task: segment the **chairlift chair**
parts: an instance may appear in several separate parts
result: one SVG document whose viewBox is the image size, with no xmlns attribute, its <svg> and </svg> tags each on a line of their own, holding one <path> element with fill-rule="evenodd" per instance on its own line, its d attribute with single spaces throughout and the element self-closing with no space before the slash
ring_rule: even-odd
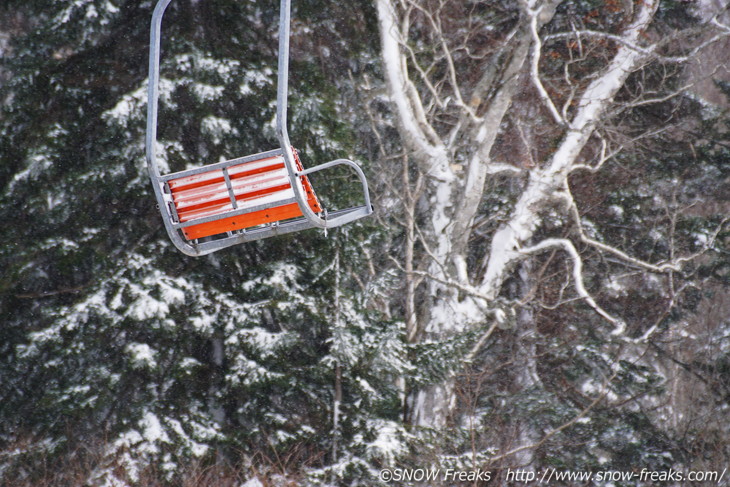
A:
<svg viewBox="0 0 730 487">
<path fill-rule="evenodd" d="M 351 160 L 338 159 L 307 169 L 303 168 L 297 152 L 290 143 L 287 128 L 287 112 L 290 18 L 290 0 L 281 0 L 279 43 L 276 128 L 280 148 L 169 174 L 161 174 L 156 157 L 161 25 L 164 12 L 171 0 L 159 0 L 154 10 L 151 23 L 146 151 L 148 170 L 165 227 L 173 244 L 187 256 L 202 256 L 233 245 L 312 228 L 330 229 L 360 219 L 372 213 L 367 181 L 361 168 Z M 339 211 L 324 211 L 310 183 L 308 175 L 338 165 L 347 166 L 354 170 L 362 186 L 364 204 Z"/>
</svg>

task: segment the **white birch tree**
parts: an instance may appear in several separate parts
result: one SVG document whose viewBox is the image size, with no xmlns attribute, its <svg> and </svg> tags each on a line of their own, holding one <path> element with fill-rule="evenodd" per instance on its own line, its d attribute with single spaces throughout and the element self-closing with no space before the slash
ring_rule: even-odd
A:
<svg viewBox="0 0 730 487">
<path fill-rule="evenodd" d="M 702 49 L 728 35 L 728 27 L 712 14 L 700 27 L 663 34 L 655 26 L 660 0 L 606 2 L 614 20 L 591 26 L 573 12 L 573 2 L 556 0 L 521 0 L 517 3 L 453 2 L 446 0 L 377 0 L 383 71 L 393 116 L 403 147 L 402 180 L 392 186 L 403 197 L 405 236 L 404 262 L 398 264 L 406 275 L 405 318 L 409 342 L 420 343 L 446 339 L 463 331 L 484 329 L 463 362 L 470 362 L 497 327 L 529 326 L 530 313 L 519 315 L 520 302 L 529 301 L 530 282 L 508 300 L 505 284 L 511 279 L 529 280 L 529 259 L 548 253 L 560 257 L 570 271 L 564 294 L 591 310 L 604 324 L 603 335 L 628 342 L 650 338 L 652 329 L 640 336 L 628 335 L 623 315 L 599 303 L 586 284 L 584 248 L 650 274 L 665 276 L 679 271 L 694 255 L 671 254 L 651 262 L 622 250 L 619 244 L 596 236 L 582 226 L 581 209 L 571 192 L 569 177 L 576 172 L 598 172 L 632 142 L 651 135 L 649 130 L 634 136 L 617 137 L 606 125 L 611 118 L 632 107 L 665 101 L 681 92 L 662 79 L 651 86 L 629 80 L 652 64 L 667 64 L 681 79 L 681 65 Z M 408 420 L 417 425 L 438 428 L 445 426 L 455 408 L 454 379 L 448 379 L 410 392 Z M 504 211 L 491 214 L 482 206 L 490 191 L 506 186 L 512 188 Z M 565 51 L 561 62 L 546 59 L 557 42 Z M 533 364 L 525 363 L 525 381 L 539 381 Z M 696 36 L 698 28 L 709 34 Z"/>
</svg>

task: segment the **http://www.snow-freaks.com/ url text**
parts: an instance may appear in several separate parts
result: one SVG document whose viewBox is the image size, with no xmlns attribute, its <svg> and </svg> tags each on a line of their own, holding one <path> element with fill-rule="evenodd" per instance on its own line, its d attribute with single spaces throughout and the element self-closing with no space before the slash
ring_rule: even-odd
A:
<svg viewBox="0 0 730 487">
<path fill-rule="evenodd" d="M 664 470 L 652 470 L 645 468 L 638 470 L 625 471 L 613 470 L 591 471 L 580 471 L 562 470 L 550 467 L 540 470 L 518 469 L 510 469 L 500 472 L 505 481 L 518 484 L 562 484 L 566 482 L 587 482 L 611 484 L 618 481 L 627 482 L 678 482 L 712 484 L 720 485 L 726 474 L 727 470 L 682 471 L 672 469 Z M 487 482 L 494 478 L 495 472 L 490 470 L 474 469 L 468 470 L 452 469 L 398 468 L 385 468 L 380 471 L 380 480 L 387 483 L 420 482 L 443 482 L 450 483 L 482 481 Z"/>
</svg>

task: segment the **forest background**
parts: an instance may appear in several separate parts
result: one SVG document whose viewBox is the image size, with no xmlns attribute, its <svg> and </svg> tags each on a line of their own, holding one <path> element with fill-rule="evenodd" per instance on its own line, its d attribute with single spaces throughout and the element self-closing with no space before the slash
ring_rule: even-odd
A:
<svg viewBox="0 0 730 487">
<path fill-rule="evenodd" d="M 730 225 L 730 141 L 728 137 L 730 17 L 722 0 L 418 0 L 294 1 L 289 132 L 306 165 L 345 156 L 360 162 L 370 180 L 376 215 L 328 233 L 308 231 L 231 248 L 203 258 L 184 257 L 167 241 L 146 173 L 144 151 L 150 0 L 5 0 L 0 6 L 0 404 L 0 483 L 7 485 L 153 486 L 158 485 L 383 485 L 382 468 L 445 468 L 493 471 L 491 486 L 504 484 L 507 469 L 723 471 L 730 457 Z M 172 171 L 275 148 L 277 1 L 174 0 L 164 17 L 159 154 Z M 358 186 L 345 173 L 311 178 L 327 207 L 343 207 L 358 196 Z"/>
</svg>

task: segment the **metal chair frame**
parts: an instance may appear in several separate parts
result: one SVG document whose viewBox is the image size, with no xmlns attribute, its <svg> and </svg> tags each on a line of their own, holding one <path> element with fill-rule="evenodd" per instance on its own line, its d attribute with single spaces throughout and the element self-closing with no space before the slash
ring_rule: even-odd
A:
<svg viewBox="0 0 730 487">
<path fill-rule="evenodd" d="M 308 169 L 298 170 L 287 128 L 289 48 L 291 7 L 290 0 L 281 0 L 279 41 L 276 131 L 280 149 L 207 165 L 184 171 L 162 175 L 157 164 L 156 151 L 158 111 L 161 27 L 165 10 L 172 0 L 159 0 L 152 15 L 150 35 L 148 103 L 146 141 L 146 154 L 148 171 L 168 235 L 175 246 L 187 256 L 200 256 L 238 244 L 311 228 L 329 229 L 351 222 L 369 215 L 373 212 L 366 178 L 361 168 L 353 161 L 346 159 L 337 159 Z M 267 157 L 279 155 L 283 157 L 294 198 L 276 204 L 297 202 L 303 217 L 235 231 L 216 237 L 190 241 L 186 240 L 181 232 L 183 228 L 194 225 L 260 210 L 267 208 L 266 204 L 237 210 L 235 196 L 230 192 L 233 210 L 219 215 L 182 222 L 178 220 L 168 183 L 172 180 L 220 169 L 225 176 L 227 167 Z M 309 207 L 301 178 L 310 174 L 339 165 L 348 166 L 355 172 L 362 186 L 364 204 L 347 209 L 317 214 Z"/>
</svg>

